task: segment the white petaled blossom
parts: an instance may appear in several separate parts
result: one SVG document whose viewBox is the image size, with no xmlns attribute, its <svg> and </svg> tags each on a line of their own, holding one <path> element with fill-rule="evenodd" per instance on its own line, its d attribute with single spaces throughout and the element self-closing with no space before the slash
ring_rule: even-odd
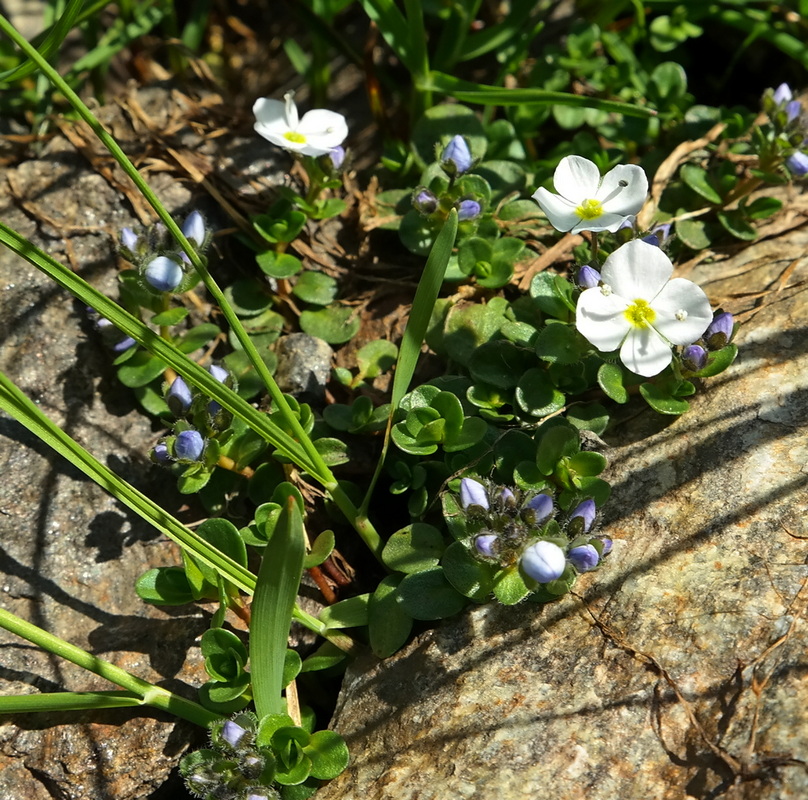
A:
<svg viewBox="0 0 808 800">
<path fill-rule="evenodd" d="M 620 348 L 620 359 L 631 371 L 646 377 L 658 374 L 668 366 L 672 359 L 671 345 L 687 345 L 699 339 L 713 319 L 709 301 L 702 289 L 689 280 L 678 278 L 671 280 L 674 266 L 662 250 L 641 240 L 633 240 L 621 246 L 605 260 L 601 273 L 602 285 L 585 290 L 579 297 L 576 315 L 576 326 L 580 333 L 600 351 L 607 352 Z"/>
<path fill-rule="evenodd" d="M 297 108 L 293 100 L 294 92 L 286 92 L 283 102 L 269 98 L 260 98 L 254 103 L 253 110 L 256 120 L 253 128 L 262 136 L 274 144 L 287 150 L 309 156 L 319 156 L 327 154 L 342 144 L 348 134 L 347 122 L 343 116 L 330 110 L 312 109 L 299 118 Z"/>
<path fill-rule="evenodd" d="M 643 169 L 635 165 L 617 165 L 602 178 L 596 164 L 580 156 L 567 156 L 561 160 L 554 174 L 555 194 L 541 187 L 532 195 L 554 227 L 563 232 L 598 231 L 614 232 L 637 214 L 645 201 L 648 189 L 648 181 Z"/>
</svg>

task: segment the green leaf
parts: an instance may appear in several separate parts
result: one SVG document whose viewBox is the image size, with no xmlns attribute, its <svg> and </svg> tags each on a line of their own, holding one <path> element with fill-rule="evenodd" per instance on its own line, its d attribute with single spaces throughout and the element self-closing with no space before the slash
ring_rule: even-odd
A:
<svg viewBox="0 0 808 800">
<path fill-rule="evenodd" d="M 457 591 L 478 603 L 483 603 L 488 599 L 493 590 L 493 580 L 492 567 L 475 559 L 465 544 L 459 541 L 454 541 L 446 550 L 441 561 L 441 565 L 448 580 Z"/>
<path fill-rule="evenodd" d="M 298 258 L 287 253 L 276 253 L 275 251 L 269 250 L 256 255 L 256 261 L 261 270 L 267 275 L 276 279 L 287 279 L 299 273 L 302 269 L 302 263 Z"/>
<path fill-rule="evenodd" d="M 499 601 L 505 605 L 514 605 L 528 595 L 529 590 L 522 577 L 517 566 L 513 566 L 499 571 L 495 574 L 493 588 L 494 594 Z"/>
<path fill-rule="evenodd" d="M 414 619 L 405 611 L 397 589 L 404 578 L 400 575 L 388 575 L 379 584 L 370 599 L 369 606 L 369 638 L 373 653 L 379 658 L 385 658 L 393 654 L 404 645 L 409 637 Z"/>
<path fill-rule="evenodd" d="M 349 463 L 351 459 L 349 454 L 347 445 L 344 441 L 330 437 L 322 437 L 314 441 L 314 446 L 323 458 L 324 463 L 331 467 L 342 464 Z"/>
<path fill-rule="evenodd" d="M 406 575 L 398 589 L 403 609 L 416 620 L 435 620 L 452 616 L 463 609 L 467 601 L 448 581 L 441 567 L 437 567 Z"/>
<path fill-rule="evenodd" d="M 689 410 L 689 402 L 677 399 L 669 394 L 653 383 L 647 382 L 640 385 L 640 393 L 646 401 L 653 409 L 662 414 L 671 415 L 680 415 Z"/>
<path fill-rule="evenodd" d="M 210 323 L 196 326 L 186 331 L 174 340 L 174 344 L 182 353 L 189 354 L 205 346 L 215 338 L 221 334 L 221 330 L 217 325 Z"/>
<path fill-rule="evenodd" d="M 285 689 L 297 676 L 301 672 L 302 666 L 302 660 L 299 654 L 294 650 L 287 648 L 284 661 L 282 684 Z"/>
<path fill-rule="evenodd" d="M 261 562 L 252 605 L 252 619 L 250 641 L 250 658 L 254 701 L 258 716 L 283 713 L 285 705 L 281 695 L 286 647 L 292 615 L 303 569 L 305 536 L 301 514 L 296 499 L 289 497 L 272 534 L 272 552 L 265 555 Z"/>
<path fill-rule="evenodd" d="M 164 362 L 145 351 L 138 351 L 118 369 L 118 379 L 126 386 L 132 388 L 144 386 L 162 376 L 167 366 Z"/>
<path fill-rule="evenodd" d="M 716 375 L 722 372 L 730 366 L 734 361 L 738 353 L 737 345 L 729 344 L 719 350 L 710 354 L 707 365 L 700 371 L 696 373 L 696 377 L 704 378 Z"/>
<path fill-rule="evenodd" d="M 781 200 L 773 197 L 758 197 L 753 201 L 743 206 L 743 212 L 748 219 L 757 220 L 768 218 L 781 210 L 783 204 Z"/>
<path fill-rule="evenodd" d="M 332 642 L 326 640 L 310 655 L 303 662 L 301 672 L 310 672 L 329 669 L 338 665 L 346 661 L 347 655 L 344 651 L 335 646 Z"/>
<path fill-rule="evenodd" d="M 362 594 L 325 607 L 319 614 L 319 620 L 325 624 L 327 629 L 338 629 L 364 626 L 368 624 L 369 618 L 369 606 L 370 594 Z"/>
<path fill-rule="evenodd" d="M 169 327 L 177 324 L 184 320 L 188 315 L 188 310 L 183 307 L 176 307 L 155 315 L 151 318 L 151 323 L 155 325 Z"/>
<path fill-rule="evenodd" d="M 387 542 L 382 553 L 382 558 L 384 562 L 390 569 L 405 573 L 419 572 L 436 566 L 444 549 L 444 544 L 442 534 L 437 528 L 425 523 L 414 523 L 394 533 Z"/>
<path fill-rule="evenodd" d="M 300 320 L 300 327 L 305 333 L 323 340 L 330 344 L 341 344 L 348 341 L 358 333 L 360 326 L 360 319 L 351 308 L 340 306 L 331 306 L 315 311 L 308 310 L 301 313 Z"/>
<path fill-rule="evenodd" d="M 678 219 L 675 224 L 675 230 L 677 235 L 686 246 L 694 250 L 699 250 L 708 248 L 711 244 L 711 240 L 710 229 L 707 223 L 702 220 L 696 219 Z"/>
<path fill-rule="evenodd" d="M 537 363 L 531 350 L 515 344 L 507 340 L 500 339 L 483 343 L 470 356 L 468 366 L 471 375 L 475 382 L 482 382 L 503 390 L 515 387 L 524 373 Z"/>
<path fill-rule="evenodd" d="M 398 356 L 398 347 L 392 342 L 385 340 L 374 340 L 361 347 L 356 355 L 359 374 L 362 378 L 373 379 L 392 368 Z"/>
<path fill-rule="evenodd" d="M 306 555 L 304 559 L 304 568 L 308 569 L 319 565 L 329 558 L 335 546 L 335 541 L 334 532 L 330 530 L 326 530 L 317 536 L 310 550 Z"/>
<path fill-rule="evenodd" d="M 327 730 L 321 730 L 311 735 L 309 744 L 304 747 L 304 752 L 311 760 L 311 776 L 321 780 L 330 780 L 336 777 L 347 767 L 349 760 L 349 751 L 343 738 L 335 732 Z"/>
<path fill-rule="evenodd" d="M 573 288 L 570 282 L 560 276 L 547 272 L 540 272 L 532 278 L 529 295 L 535 300 L 536 304 L 544 314 L 563 321 L 567 321 L 574 306 L 571 300 Z"/>
<path fill-rule="evenodd" d="M 550 363 L 571 364 L 580 360 L 582 356 L 589 348 L 588 344 L 573 326 L 561 324 L 548 324 L 540 333 L 536 341 L 535 350 L 539 358 Z"/>
<path fill-rule="evenodd" d="M 566 417 L 571 424 L 580 430 L 587 430 L 599 435 L 605 431 L 608 425 L 609 417 L 607 410 L 599 403 L 588 403 L 583 405 L 575 404 L 568 409 Z"/>
<path fill-rule="evenodd" d="M 680 170 L 680 175 L 685 183 L 698 194 L 709 202 L 715 204 L 721 204 L 722 198 L 712 185 L 705 169 L 695 164 L 684 164 Z"/>
<path fill-rule="evenodd" d="M 235 281 L 223 291 L 225 296 L 235 312 L 240 318 L 248 318 L 257 316 L 271 307 L 272 299 L 266 286 L 255 280 L 243 278 Z"/>
<path fill-rule="evenodd" d="M 579 435 L 575 429 L 563 423 L 550 428 L 543 433 L 539 442 L 536 457 L 536 463 L 540 471 L 545 475 L 550 475 L 554 472 L 559 461 L 564 458 L 575 455 L 580 449 L 580 442 Z"/>
<path fill-rule="evenodd" d="M 736 238 L 746 241 L 754 241 L 757 237 L 757 232 L 745 219 L 742 211 L 738 210 L 730 211 L 719 211 L 717 215 L 720 223 L 726 231 Z"/>
<path fill-rule="evenodd" d="M 136 592 L 141 599 L 154 605 L 183 605 L 194 601 L 194 596 L 184 570 L 180 567 L 161 567 L 149 570 L 138 579 L 135 586 Z"/>
<path fill-rule="evenodd" d="M 292 242 L 299 234 L 307 221 L 307 217 L 303 212 L 292 209 L 288 202 L 281 200 L 271 209 L 279 215 L 273 216 L 266 214 L 257 215 L 251 219 L 256 231 L 272 244 Z"/>
<path fill-rule="evenodd" d="M 520 376 L 514 395 L 517 405 L 524 411 L 534 417 L 543 417 L 562 409 L 566 401 L 565 395 L 556 388 L 549 379 L 546 370 L 539 368 L 533 368 L 526 371 Z"/>
<path fill-rule="evenodd" d="M 338 285 L 336 280 L 330 276 L 313 270 L 305 270 L 296 281 L 292 291 L 294 295 L 305 302 L 316 305 L 327 306 L 335 300 L 338 292 Z"/>
<path fill-rule="evenodd" d="M 624 385 L 624 373 L 619 364 L 606 362 L 599 368 L 597 376 L 598 383 L 605 393 L 609 397 L 616 402 L 622 404 L 628 402 L 628 393 Z"/>
</svg>

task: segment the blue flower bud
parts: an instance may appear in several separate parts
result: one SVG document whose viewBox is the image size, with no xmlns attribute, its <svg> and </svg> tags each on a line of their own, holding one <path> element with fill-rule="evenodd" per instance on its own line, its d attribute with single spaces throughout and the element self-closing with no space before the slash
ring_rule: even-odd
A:
<svg viewBox="0 0 808 800">
<path fill-rule="evenodd" d="M 121 231 L 121 242 L 123 246 L 133 253 L 135 252 L 138 244 L 139 238 L 130 228 L 124 227 Z"/>
<path fill-rule="evenodd" d="M 451 140 L 442 152 L 440 159 L 441 166 L 448 175 L 453 176 L 460 175 L 466 172 L 471 168 L 473 161 L 469 147 L 464 137 L 456 134 Z"/>
<path fill-rule="evenodd" d="M 566 558 L 564 552 L 557 544 L 544 540 L 540 540 L 528 546 L 521 557 L 521 566 L 525 574 L 539 583 L 546 583 L 560 578 L 566 568 Z"/>
<path fill-rule="evenodd" d="M 184 274 L 180 265 L 175 261 L 165 256 L 159 256 L 154 259 L 146 266 L 144 275 L 147 282 L 154 288 L 162 292 L 170 292 L 176 289 L 182 281 Z"/>
<path fill-rule="evenodd" d="M 345 149 L 341 146 L 337 146 L 328 151 L 328 157 L 334 170 L 340 170 L 345 160 Z"/>
<path fill-rule="evenodd" d="M 702 347 L 696 344 L 685 347 L 682 353 L 682 364 L 684 368 L 692 372 L 698 372 L 706 366 L 708 355 L 707 351 Z"/>
<path fill-rule="evenodd" d="M 237 748 L 239 744 L 247 732 L 246 729 L 231 720 L 227 720 L 222 727 L 221 732 L 221 738 L 229 745 L 233 748 Z"/>
<path fill-rule="evenodd" d="M 269 796 L 263 793 L 258 793 L 252 792 L 248 795 L 246 800 L 269 800 Z"/>
<path fill-rule="evenodd" d="M 551 516 L 554 509 L 554 504 L 553 499 L 550 495 L 544 494 L 537 494 L 526 503 L 522 511 L 522 515 L 528 523 L 535 525 L 539 524 Z"/>
<path fill-rule="evenodd" d="M 576 281 L 579 287 L 583 289 L 596 288 L 599 284 L 601 280 L 600 272 L 588 265 L 583 265 L 578 272 Z"/>
<path fill-rule="evenodd" d="M 462 478 L 460 488 L 460 500 L 464 511 L 472 505 L 481 506 L 484 510 L 489 510 L 489 503 L 486 490 L 484 486 L 475 480 L 468 478 Z"/>
<path fill-rule="evenodd" d="M 722 348 L 731 340 L 734 326 L 734 319 L 731 313 L 725 312 L 720 312 L 714 316 L 714 318 L 706 330 L 703 337 L 707 345 L 710 350 L 717 350 Z"/>
<path fill-rule="evenodd" d="M 153 449 L 151 455 L 153 462 L 160 464 L 165 464 L 171 462 L 171 457 L 167 445 L 163 442 L 158 442 Z"/>
<path fill-rule="evenodd" d="M 215 365 L 210 365 L 208 369 L 209 372 L 218 382 L 223 383 L 227 380 L 230 374 L 227 370 L 219 366 Z"/>
<path fill-rule="evenodd" d="M 490 558 L 495 557 L 495 543 L 498 538 L 495 534 L 484 534 L 477 536 L 474 540 L 474 545 L 478 553 L 483 556 Z"/>
<path fill-rule="evenodd" d="M 587 499 L 578 504 L 570 515 L 569 523 L 577 519 L 581 519 L 583 523 L 577 523 L 575 527 L 581 527 L 580 533 L 587 533 L 591 528 L 594 523 L 596 512 L 596 505 L 593 499 Z"/>
<path fill-rule="evenodd" d="M 604 537 L 600 540 L 602 544 L 602 552 L 604 556 L 610 553 L 613 546 L 613 542 L 611 538 L 607 537 Z"/>
<path fill-rule="evenodd" d="M 472 199 L 465 199 L 460 201 L 456 205 L 458 216 L 458 220 L 463 221 L 475 219 L 477 217 L 482 213 L 482 209 L 480 203 Z"/>
<path fill-rule="evenodd" d="M 791 122 L 798 118 L 802 112 L 802 103 L 798 100 L 794 100 L 787 103 L 785 107 L 787 122 Z"/>
<path fill-rule="evenodd" d="M 186 218 L 182 227 L 182 231 L 186 238 L 198 247 L 202 246 L 206 237 L 206 229 L 204 219 L 199 211 L 193 210 Z"/>
<path fill-rule="evenodd" d="M 121 353 L 127 350 L 136 345 L 136 341 L 131 337 L 126 336 L 122 339 L 116 343 L 112 346 L 112 350 L 117 353 Z"/>
<path fill-rule="evenodd" d="M 174 442 L 174 454 L 177 459 L 191 461 L 199 461 L 204 451 L 205 445 L 205 441 L 200 433 L 195 430 L 187 430 L 178 434 Z"/>
<path fill-rule="evenodd" d="M 796 177 L 802 177 L 808 174 L 808 154 L 801 151 L 797 151 L 786 159 L 785 164 L 790 173 Z"/>
<path fill-rule="evenodd" d="M 660 247 L 666 242 L 670 234 L 671 224 L 669 223 L 665 223 L 656 226 L 641 240 L 655 246 Z"/>
<path fill-rule="evenodd" d="M 776 105 L 780 106 L 792 100 L 793 94 L 791 89 L 787 83 L 781 83 L 774 91 L 772 97 L 773 100 Z"/>
<path fill-rule="evenodd" d="M 578 546 L 570 549 L 567 555 L 568 558 L 578 572 L 584 572 L 592 570 L 598 565 L 600 558 L 595 547 L 589 544 Z"/>
<path fill-rule="evenodd" d="M 516 501 L 513 492 L 509 488 L 504 487 L 501 491 L 498 498 L 501 503 L 509 505 L 514 505 Z"/>
<path fill-rule="evenodd" d="M 179 417 L 190 408 L 193 399 L 193 395 L 187 384 L 182 377 L 177 376 L 171 385 L 167 394 L 166 398 L 169 408 L 174 416 Z"/>
<path fill-rule="evenodd" d="M 420 213 L 426 215 L 432 214 L 438 208 L 438 200 L 434 193 L 424 188 L 415 189 L 412 200 L 413 207 Z"/>
</svg>

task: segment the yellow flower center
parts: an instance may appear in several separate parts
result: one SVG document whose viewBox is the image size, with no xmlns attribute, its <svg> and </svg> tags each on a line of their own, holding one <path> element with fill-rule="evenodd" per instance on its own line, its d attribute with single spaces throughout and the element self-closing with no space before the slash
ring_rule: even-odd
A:
<svg viewBox="0 0 808 800">
<path fill-rule="evenodd" d="M 283 134 L 284 138 L 291 142 L 301 144 L 306 142 L 306 137 L 302 134 L 292 131 L 290 131 Z"/>
<path fill-rule="evenodd" d="M 585 199 L 575 210 L 576 214 L 583 220 L 595 220 L 603 214 L 602 204 L 598 201 L 593 199 Z"/>
<path fill-rule="evenodd" d="M 656 313 L 644 299 L 636 299 L 624 312 L 624 315 L 631 325 L 637 328 L 644 328 L 649 326 L 655 321 Z"/>
</svg>

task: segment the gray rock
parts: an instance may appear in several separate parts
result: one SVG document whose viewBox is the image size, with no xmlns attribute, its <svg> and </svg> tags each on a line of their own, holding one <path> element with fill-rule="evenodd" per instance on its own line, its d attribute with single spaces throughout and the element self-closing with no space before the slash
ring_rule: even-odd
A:
<svg viewBox="0 0 808 800">
<path fill-rule="evenodd" d="M 333 349 L 324 340 L 302 333 L 293 333 L 280 338 L 275 345 L 275 352 L 278 359 L 277 367 L 274 377 L 282 391 L 292 394 L 307 402 L 322 402 L 325 394 L 325 387 L 330 377 Z"/>
<path fill-rule="evenodd" d="M 617 445 L 608 451 L 613 492 L 602 526 L 615 541 L 614 552 L 600 571 L 582 576 L 573 595 L 547 606 L 479 607 L 426 633 L 389 661 L 357 663 L 349 672 L 332 725 L 347 738 L 353 761 L 346 772 L 317 794 L 318 800 L 426 800 L 450 797 L 514 800 L 550 797 L 562 800 L 721 798 L 797 799 L 808 796 L 808 628 L 802 618 L 807 600 L 808 480 L 808 356 L 806 279 L 808 232 L 803 226 L 776 240 L 757 243 L 737 256 L 699 265 L 692 274 L 716 297 L 738 296 L 732 311 L 745 310 L 749 320 L 740 333 L 741 358 L 730 370 L 709 383 L 684 417 L 663 421 L 640 405 L 630 407 L 617 431 Z M 754 296 L 786 274 L 782 287 L 760 302 Z"/>
</svg>

